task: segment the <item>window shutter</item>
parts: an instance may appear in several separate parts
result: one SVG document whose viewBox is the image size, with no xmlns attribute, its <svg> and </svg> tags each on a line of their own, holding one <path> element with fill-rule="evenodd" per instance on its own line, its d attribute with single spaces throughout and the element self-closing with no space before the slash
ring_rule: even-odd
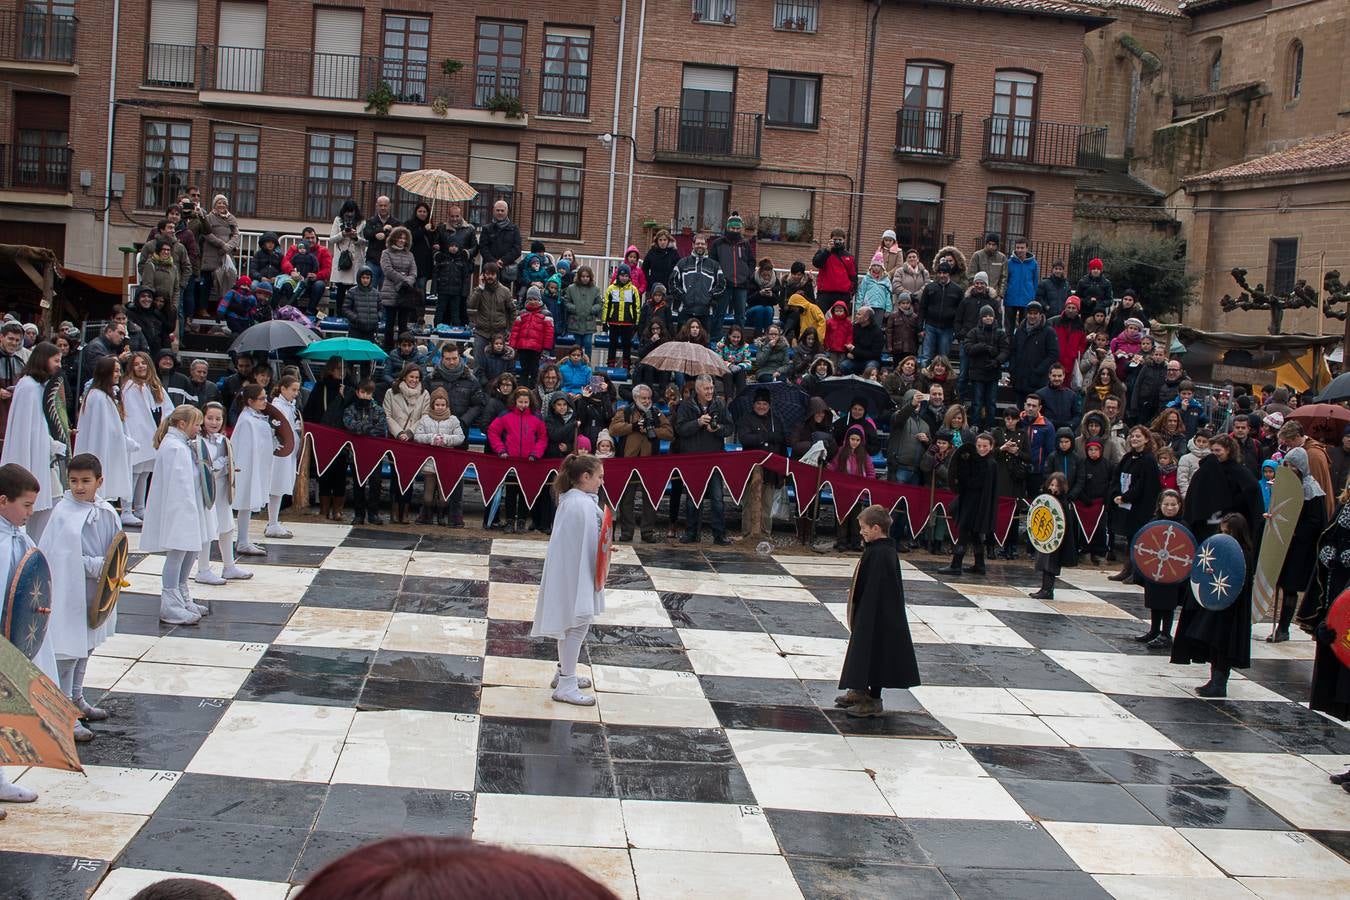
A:
<svg viewBox="0 0 1350 900">
<path fill-rule="evenodd" d="M 474 185 L 514 187 L 516 183 L 517 146 L 513 145 L 472 142 L 470 145 L 469 182 Z"/>
<path fill-rule="evenodd" d="M 903 181 L 898 184 L 897 199 L 917 202 L 938 203 L 942 201 L 942 187 L 935 183 L 920 181 Z"/>
<path fill-rule="evenodd" d="M 811 219 L 812 192 L 808 190 L 780 187 L 766 186 L 761 188 L 760 211 L 758 215 L 762 218 L 777 218 L 807 220 Z"/>
<path fill-rule="evenodd" d="M 686 66 L 683 71 L 683 81 L 682 85 L 685 90 L 699 90 L 732 93 L 735 85 L 735 70 L 727 69 Z"/>
<path fill-rule="evenodd" d="M 151 44 L 155 44 L 194 47 L 197 43 L 197 0 L 154 0 L 151 9 L 150 27 L 149 34 Z"/>
</svg>

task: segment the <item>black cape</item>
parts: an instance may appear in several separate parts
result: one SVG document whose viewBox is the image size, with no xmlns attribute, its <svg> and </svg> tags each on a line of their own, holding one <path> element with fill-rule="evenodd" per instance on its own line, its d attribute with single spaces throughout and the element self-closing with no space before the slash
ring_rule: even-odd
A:
<svg viewBox="0 0 1350 900">
<path fill-rule="evenodd" d="M 1299 621 L 1313 627 L 1323 622 L 1331 605 L 1350 584 L 1350 504 L 1343 504 L 1322 534 L 1317 554 L 1316 575 L 1299 611 Z M 1331 646 L 1318 639 L 1312 674 L 1309 705 L 1311 710 L 1323 712 L 1342 720 L 1350 720 L 1350 671 L 1333 652 Z"/>
<path fill-rule="evenodd" d="M 954 517 L 962 541 L 969 543 L 973 541 L 973 536 L 991 535 L 995 529 L 998 498 L 998 466 L 992 453 L 987 456 L 980 456 L 971 443 L 958 450 L 951 467 L 957 497 Z"/>
<path fill-rule="evenodd" d="M 1188 591 L 1180 616 L 1170 659 L 1172 663 L 1183 664 L 1208 662 L 1219 668 L 1249 668 L 1251 661 L 1251 609 L 1254 559 L 1248 558 L 1246 562 L 1246 575 L 1242 589 L 1234 603 L 1222 611 L 1212 611 L 1201 606 Z"/>
<path fill-rule="evenodd" d="M 891 538 L 883 538 L 866 544 L 854 577 L 849 599 L 850 638 L 839 683 L 839 688 L 864 691 L 870 688 L 908 688 L 921 683 L 906 614 L 903 586 L 895 543 Z"/>
<path fill-rule="evenodd" d="M 1143 579 L 1145 608 L 1154 611 L 1171 612 L 1193 600 L 1189 576 L 1177 584 L 1162 584 Z M 1157 519 L 1169 519 L 1160 514 Z"/>
<path fill-rule="evenodd" d="M 1189 485 L 1185 500 L 1183 518 L 1199 542 L 1217 532 L 1217 526 L 1209 523 L 1210 518 L 1235 512 L 1240 513 L 1246 518 L 1254 544 L 1258 546 L 1264 524 L 1265 502 L 1258 482 L 1249 470 L 1235 460 L 1221 462 L 1211 453 L 1202 460 Z"/>
</svg>

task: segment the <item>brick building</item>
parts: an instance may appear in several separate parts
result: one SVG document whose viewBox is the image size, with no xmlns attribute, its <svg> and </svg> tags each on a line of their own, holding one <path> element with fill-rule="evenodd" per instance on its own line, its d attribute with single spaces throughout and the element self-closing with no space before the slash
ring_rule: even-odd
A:
<svg viewBox="0 0 1350 900">
<path fill-rule="evenodd" d="M 122 0 L 118 3 L 8 0 L 9 46 L 0 37 L 0 65 L 10 77 L 0 105 L 13 124 L 2 136 L 41 165 L 7 163 L 0 194 L 0 237 L 48 244 L 69 266 L 98 272 L 107 228 L 108 272 L 121 269 L 115 247 L 139 239 L 188 184 L 227 195 L 243 229 L 294 232 L 304 223 L 326 231 L 339 203 L 351 195 L 367 210 L 378 193 L 390 193 L 406 215 L 413 200 L 393 187 L 400 173 L 423 167 L 447 168 L 480 188 L 469 217 L 482 221 L 493 199 L 505 196 L 524 234 L 585 254 L 619 253 L 630 241 L 644 247 L 657 226 L 684 232 L 720 227 L 729 211 L 739 211 L 759 238 L 760 252 L 780 265 L 808 256 L 831 227 L 845 226 L 866 254 L 888 227 L 927 256 L 945 241 L 974 251 L 986 229 L 1030 237 L 1043 256 L 1068 252 L 1076 178 L 1101 168 L 1108 133 L 1082 121 L 1083 35 L 1110 20 L 1100 10 L 1068 0 L 889 0 L 875 4 L 810 0 L 613 0 L 563 14 L 515 0 L 453 8 L 427 0 L 271 4 L 255 0 Z M 115 62 L 112 153 L 107 155 L 109 80 Z M 41 12 L 45 37 L 28 21 Z"/>
</svg>

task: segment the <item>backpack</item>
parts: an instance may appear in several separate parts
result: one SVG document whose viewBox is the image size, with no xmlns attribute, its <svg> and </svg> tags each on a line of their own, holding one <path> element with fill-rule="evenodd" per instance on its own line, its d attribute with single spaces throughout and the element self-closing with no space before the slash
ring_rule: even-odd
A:
<svg viewBox="0 0 1350 900">
<path fill-rule="evenodd" d="M 349 248 L 341 251 L 338 260 L 338 269 L 341 271 L 346 271 L 354 267 L 354 261 L 352 253 Z"/>
</svg>

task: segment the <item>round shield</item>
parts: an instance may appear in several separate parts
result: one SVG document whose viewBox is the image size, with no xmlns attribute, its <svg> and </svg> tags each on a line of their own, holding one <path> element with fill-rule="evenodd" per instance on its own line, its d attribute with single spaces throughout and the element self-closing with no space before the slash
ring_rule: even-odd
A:
<svg viewBox="0 0 1350 900">
<path fill-rule="evenodd" d="M 226 482 L 227 494 L 226 499 L 231 506 L 234 501 L 237 471 L 233 450 L 232 441 L 226 436 L 224 443 L 227 462 L 226 470 L 227 474 Z"/>
<path fill-rule="evenodd" d="M 1054 497 L 1048 494 L 1041 494 L 1030 503 L 1026 521 L 1027 533 L 1031 544 L 1038 552 L 1050 554 L 1058 551 L 1065 537 L 1067 528 L 1066 517 L 1061 503 Z"/>
<path fill-rule="evenodd" d="M 595 573 L 595 590 L 602 590 L 605 585 L 612 552 L 613 524 L 613 507 L 606 507 L 604 511 L 599 540 Z"/>
<path fill-rule="evenodd" d="M 48 379 L 43 388 L 42 403 L 50 437 L 68 445 L 72 443 L 69 413 L 66 403 L 64 380 L 60 375 Z"/>
<path fill-rule="evenodd" d="M 1198 549 L 1195 564 L 1191 571 L 1190 580 L 1198 603 L 1207 610 L 1222 611 L 1233 604 L 1242 590 L 1247 574 L 1246 561 L 1240 545 L 1232 536 L 1225 534 L 1216 534 L 1205 540 Z"/>
<path fill-rule="evenodd" d="M 1159 519 L 1147 524 L 1136 533 L 1131 545 L 1131 557 L 1136 571 L 1148 581 L 1159 584 L 1178 584 L 1190 577 L 1197 553 L 1197 546 L 1194 536 L 1186 526 L 1174 520 Z"/>
<path fill-rule="evenodd" d="M 47 631 L 51 600 L 51 571 L 44 555 L 35 548 L 30 548 L 14 566 L 5 592 L 3 614 L 0 614 L 0 632 L 30 660 L 34 658 L 41 647 Z"/>
<path fill-rule="evenodd" d="M 92 595 L 87 595 L 87 619 L 89 628 L 97 628 L 104 623 L 113 610 L 119 598 L 128 563 L 129 542 L 125 533 L 119 530 L 109 545 L 98 583 Z"/>
<path fill-rule="evenodd" d="M 1332 650 L 1343 665 L 1350 669 L 1350 589 L 1347 589 L 1335 600 L 1327 614 L 1326 621 L 1327 626 L 1335 632 L 1336 638 L 1332 645 Z"/>
<path fill-rule="evenodd" d="M 216 498 L 216 486 L 209 449 L 205 438 L 199 438 L 194 442 L 198 464 L 198 485 L 205 508 L 209 509 L 214 505 Z"/>
<path fill-rule="evenodd" d="M 296 444 L 296 434 L 288 417 L 272 404 L 268 403 L 264 408 L 264 412 L 273 430 L 277 445 L 274 449 L 274 457 L 288 457 L 294 452 Z"/>
</svg>

